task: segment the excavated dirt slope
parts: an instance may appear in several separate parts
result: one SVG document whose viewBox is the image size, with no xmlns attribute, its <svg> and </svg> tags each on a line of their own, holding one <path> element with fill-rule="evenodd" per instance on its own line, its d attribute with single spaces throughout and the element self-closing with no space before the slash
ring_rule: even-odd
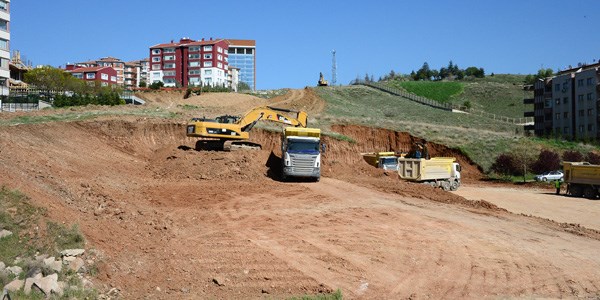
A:
<svg viewBox="0 0 600 300">
<path fill-rule="evenodd" d="M 261 130 L 252 131 L 252 139 L 263 144 L 262 151 L 217 152 L 193 150 L 196 140 L 185 137 L 184 122 L 120 116 L 86 121 L 0 127 L 0 184 L 22 191 L 37 204 L 47 207 L 50 218 L 67 224 L 78 223 L 87 239 L 87 247 L 98 249 L 104 257 L 95 284 L 101 290 L 117 287 L 125 299 L 273 299 L 341 290 L 346 299 L 362 299 L 528 297 L 589 297 L 597 295 L 600 285 L 599 235 L 593 230 L 512 214 L 484 201 L 473 201 L 427 186 L 400 181 L 397 176 L 372 168 L 361 159 L 360 152 L 397 149 L 417 139 L 407 134 L 352 125 L 335 125 L 332 130 L 354 138 L 356 144 L 324 137 L 328 147 L 323 159 L 323 177 L 321 182 L 280 182 L 279 177 L 279 135 Z M 318 114 L 325 105 L 309 90 L 300 90 L 276 103 L 310 109 Z M 467 183 L 482 176 L 461 154 L 443 146 L 430 143 L 432 155 L 456 156 L 463 167 Z M 195 99 L 207 107 L 207 99 Z"/>
</svg>

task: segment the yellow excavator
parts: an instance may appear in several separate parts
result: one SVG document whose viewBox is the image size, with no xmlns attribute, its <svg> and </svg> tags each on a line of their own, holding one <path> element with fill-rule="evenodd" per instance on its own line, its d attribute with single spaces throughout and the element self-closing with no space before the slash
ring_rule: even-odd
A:
<svg viewBox="0 0 600 300">
<path fill-rule="evenodd" d="M 324 79 L 324 77 L 321 71 L 320 73 L 320 77 L 317 85 L 320 86 L 328 86 L 328 81 Z"/>
<path fill-rule="evenodd" d="M 187 124 L 187 131 L 186 135 L 189 137 L 197 137 L 204 138 L 196 143 L 196 150 L 222 150 L 226 151 L 246 149 L 261 149 L 261 145 L 249 141 L 249 131 L 261 120 L 276 122 L 296 127 L 306 127 L 308 115 L 303 111 L 295 111 L 287 109 L 265 106 L 252 109 L 243 116 L 222 115 L 214 119 L 200 118 L 194 118 L 191 122 Z"/>
</svg>

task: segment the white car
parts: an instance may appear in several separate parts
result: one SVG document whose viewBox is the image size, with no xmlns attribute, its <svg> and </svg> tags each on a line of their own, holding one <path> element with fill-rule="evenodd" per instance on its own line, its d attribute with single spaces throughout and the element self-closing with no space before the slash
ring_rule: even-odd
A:
<svg viewBox="0 0 600 300">
<path fill-rule="evenodd" d="M 551 172 L 546 172 L 542 174 L 538 175 L 537 175 L 533 178 L 537 181 L 550 181 L 563 180 L 563 175 L 562 171 L 549 171 Z"/>
</svg>

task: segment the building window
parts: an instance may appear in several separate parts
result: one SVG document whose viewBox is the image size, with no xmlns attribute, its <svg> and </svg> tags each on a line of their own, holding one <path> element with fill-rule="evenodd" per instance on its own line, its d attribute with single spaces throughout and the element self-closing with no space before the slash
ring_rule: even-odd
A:
<svg viewBox="0 0 600 300">
<path fill-rule="evenodd" d="M 579 110 L 579 116 L 581 117 L 585 116 L 585 110 Z"/>
<path fill-rule="evenodd" d="M 7 11 L 8 9 L 8 5 L 6 1 L 0 1 L 0 10 Z"/>
<path fill-rule="evenodd" d="M 212 70 L 204 70 L 204 75 L 212 75 Z"/>
<path fill-rule="evenodd" d="M 208 46 L 204 46 L 203 50 L 206 51 L 212 51 L 213 47 L 210 45 L 206 45 Z"/>
<path fill-rule="evenodd" d="M 579 128 L 579 132 L 582 133 L 584 132 L 584 127 L 585 129 L 584 125 L 581 125 L 577 128 Z"/>
<path fill-rule="evenodd" d="M 200 63 L 196 61 L 197 62 L 189 62 L 189 66 L 192 67 L 196 67 L 200 66 Z"/>
<path fill-rule="evenodd" d="M 551 107 L 551 99 L 546 99 L 544 102 L 544 104 L 546 108 Z"/>
<path fill-rule="evenodd" d="M 589 86 L 593 85 L 593 78 L 589 77 L 591 78 L 587 78 L 587 86 Z"/>
<path fill-rule="evenodd" d="M 253 50 L 255 49 L 248 48 L 250 49 L 246 49 L 246 54 L 253 54 Z"/>
<path fill-rule="evenodd" d="M 196 84 L 200 82 L 200 78 L 198 77 L 192 77 L 189 79 L 189 83 L 192 84 Z"/>
<path fill-rule="evenodd" d="M 204 54 L 204 59 L 212 59 L 212 54 Z"/>
<path fill-rule="evenodd" d="M 566 92 L 568 89 L 568 82 L 564 82 L 563 85 L 563 92 Z"/>
<path fill-rule="evenodd" d="M 588 93 L 587 96 L 587 100 L 592 100 L 592 93 Z"/>
<path fill-rule="evenodd" d="M 218 62 L 217 65 L 217 67 L 222 69 L 223 68 L 223 64 L 220 62 Z"/>
<path fill-rule="evenodd" d="M 189 50 L 191 52 L 196 52 L 200 51 L 200 47 L 196 46 L 194 47 L 190 47 Z"/>
<path fill-rule="evenodd" d="M 171 55 L 166 55 L 162 58 L 166 61 L 171 60 L 175 60 L 175 56 Z"/>
<path fill-rule="evenodd" d="M 223 53 L 223 48 L 221 47 L 217 47 L 217 51 L 220 53 Z"/>
<path fill-rule="evenodd" d="M 174 71 L 165 71 L 164 74 L 164 76 L 175 76 L 176 72 Z"/>
<path fill-rule="evenodd" d="M 218 54 L 217 57 L 218 60 L 222 61 L 223 60 L 223 56 L 220 54 Z"/>
<path fill-rule="evenodd" d="M 117 82 L 117 80 L 116 76 L 111 76 L 111 81 L 113 82 Z"/>
<path fill-rule="evenodd" d="M 236 53 L 237 54 L 244 54 L 244 48 L 237 48 Z"/>
<path fill-rule="evenodd" d="M 228 50 L 228 53 L 231 54 L 235 54 L 235 52 L 236 48 L 231 48 L 231 46 Z"/>
<path fill-rule="evenodd" d="M 563 103 L 566 104 L 568 103 L 568 97 L 564 97 L 563 99 Z"/>
<path fill-rule="evenodd" d="M 9 50 L 8 45 L 8 40 L 2 39 L 0 39 L 0 49 L 5 50 Z"/>
<path fill-rule="evenodd" d="M 577 81 L 577 85 L 578 87 L 582 87 L 584 86 L 584 82 L 583 79 L 578 79 Z"/>
<path fill-rule="evenodd" d="M 560 105 L 560 98 L 556 98 L 555 101 L 555 103 L 556 105 Z"/>
<path fill-rule="evenodd" d="M 578 95 L 578 102 L 581 103 L 582 103 L 584 99 L 584 95 L 583 94 L 579 94 L 581 95 Z"/>
<path fill-rule="evenodd" d="M 200 54 L 190 54 L 187 56 L 191 59 L 198 59 L 200 58 Z"/>
<path fill-rule="evenodd" d="M 200 70 L 189 70 L 188 74 L 191 75 L 200 75 Z"/>
<path fill-rule="evenodd" d="M 560 119 L 560 113 L 555 113 L 555 119 L 558 120 Z"/>
<path fill-rule="evenodd" d="M 87 73 L 86 75 L 86 79 L 94 79 L 96 78 L 95 73 Z"/>
<path fill-rule="evenodd" d="M 563 118 L 566 119 L 570 118 L 569 117 L 569 112 L 564 112 L 563 114 Z"/>
<path fill-rule="evenodd" d="M 161 60 L 161 58 L 159 57 L 153 57 L 152 60 L 152 62 L 160 62 Z"/>
<path fill-rule="evenodd" d="M 161 69 L 160 66 L 160 64 L 153 64 L 152 67 L 153 70 L 157 70 Z"/>
<path fill-rule="evenodd" d="M 204 67 L 212 67 L 212 61 L 205 61 L 203 64 Z"/>
<path fill-rule="evenodd" d="M 592 124 L 588 124 L 587 129 L 588 127 L 588 131 L 593 131 L 594 129 L 594 125 Z"/>
<path fill-rule="evenodd" d="M 73 75 L 72 73 L 73 77 L 80 79 L 83 79 L 83 74 L 81 73 L 73 73 Z"/>
<path fill-rule="evenodd" d="M 555 91 L 560 91 L 560 84 L 555 84 Z"/>
<path fill-rule="evenodd" d="M 109 75 L 107 74 L 101 74 L 101 79 L 104 80 L 108 80 L 109 79 Z"/>
<path fill-rule="evenodd" d="M 175 83 L 175 79 L 173 78 L 165 78 L 164 81 L 165 84 Z"/>
<path fill-rule="evenodd" d="M 166 69 L 171 69 L 175 68 L 175 64 L 173 63 L 166 63 L 163 68 Z"/>
<path fill-rule="evenodd" d="M 590 116 L 594 115 L 593 114 L 593 109 L 588 109 L 587 111 L 587 115 Z"/>
<path fill-rule="evenodd" d="M 156 55 L 161 53 L 161 50 L 159 49 L 154 49 L 151 51 L 153 52 L 151 53 Z"/>
<path fill-rule="evenodd" d="M 6 31 L 8 31 L 8 22 L 5 20 L 0 20 L 0 29 Z"/>
<path fill-rule="evenodd" d="M 164 53 L 173 53 L 175 52 L 175 48 L 165 48 L 164 51 Z"/>
</svg>

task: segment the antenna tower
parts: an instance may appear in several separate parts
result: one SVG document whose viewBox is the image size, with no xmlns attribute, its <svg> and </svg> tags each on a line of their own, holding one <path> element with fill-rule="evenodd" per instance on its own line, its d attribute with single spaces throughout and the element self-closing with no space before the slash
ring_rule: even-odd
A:
<svg viewBox="0 0 600 300">
<path fill-rule="evenodd" d="M 337 77 L 337 72 L 336 55 L 336 49 L 332 50 L 332 57 L 333 55 L 332 62 L 332 86 L 334 86 L 336 85 Z"/>
</svg>

